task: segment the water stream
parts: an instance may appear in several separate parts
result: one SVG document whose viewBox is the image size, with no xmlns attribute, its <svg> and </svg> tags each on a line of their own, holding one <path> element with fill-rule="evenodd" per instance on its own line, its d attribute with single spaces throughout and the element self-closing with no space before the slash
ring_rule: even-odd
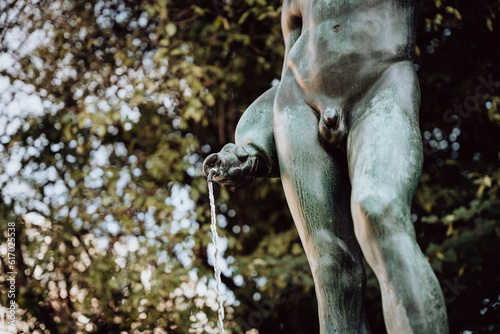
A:
<svg viewBox="0 0 500 334">
<path fill-rule="evenodd" d="M 211 210 L 211 223 L 212 239 L 214 246 L 215 250 L 214 259 L 214 271 L 216 282 L 216 291 L 218 307 L 218 319 L 217 324 L 220 330 L 220 334 L 224 334 L 224 329 L 223 325 L 224 313 L 223 301 L 221 289 L 221 279 L 220 277 L 221 273 L 218 260 L 219 254 L 218 236 L 217 229 L 217 222 L 215 208 L 215 202 L 213 192 L 213 184 L 212 179 L 213 175 L 218 173 L 217 169 L 213 168 L 209 171 L 207 178 Z"/>
</svg>

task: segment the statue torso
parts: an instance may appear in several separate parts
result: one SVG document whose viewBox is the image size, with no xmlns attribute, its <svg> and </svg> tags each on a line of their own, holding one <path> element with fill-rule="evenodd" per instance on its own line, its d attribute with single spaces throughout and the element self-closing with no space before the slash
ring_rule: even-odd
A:
<svg viewBox="0 0 500 334">
<path fill-rule="evenodd" d="M 282 17 L 282 28 L 287 50 L 284 67 L 283 80 L 292 75 L 286 67 L 289 67 L 295 80 L 307 96 L 309 104 L 321 109 L 332 103 L 332 99 L 341 104 L 357 98 L 368 87 L 393 63 L 412 59 L 414 47 L 415 12 L 418 8 L 415 0 L 408 1 L 374 0 L 369 1 L 355 0 L 284 0 Z"/>
</svg>

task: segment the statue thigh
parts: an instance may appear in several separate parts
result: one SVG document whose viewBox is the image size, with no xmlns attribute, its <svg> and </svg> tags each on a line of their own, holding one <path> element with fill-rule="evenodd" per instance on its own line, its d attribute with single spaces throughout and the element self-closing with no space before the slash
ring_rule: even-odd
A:
<svg viewBox="0 0 500 334">
<path fill-rule="evenodd" d="M 349 204 L 350 188 L 345 154 L 339 151 L 335 153 L 327 152 L 319 141 L 318 124 L 318 116 L 300 98 L 298 87 L 281 83 L 274 103 L 274 133 L 281 177 L 287 201 L 297 228 L 313 274 L 318 301 L 321 333 L 369 333 L 364 310 L 365 274 L 361 254 L 354 234 Z"/>
<path fill-rule="evenodd" d="M 411 200 L 420 176 L 423 157 L 418 118 L 419 96 L 418 85 L 413 70 L 402 66 L 396 66 L 387 71 L 363 98 L 354 106 L 349 123 L 347 149 L 348 168 L 352 187 L 351 204 L 355 230 L 358 241 L 368 262 L 377 273 L 378 265 L 384 267 L 384 245 L 390 252 L 397 244 L 391 238 L 408 238 L 408 243 L 416 246 L 414 229 L 411 219 Z"/>
<path fill-rule="evenodd" d="M 348 168 L 352 186 L 351 207 L 355 233 L 365 258 L 376 274 L 381 288 L 386 326 L 389 333 L 409 332 L 422 333 L 446 333 L 447 323 L 445 306 L 439 284 L 430 266 L 417 244 L 411 216 L 411 201 L 420 176 L 423 157 L 421 137 L 418 120 L 419 96 L 418 84 L 412 65 L 402 63 L 388 69 L 360 102 L 355 107 L 351 116 L 347 147 Z"/>
</svg>

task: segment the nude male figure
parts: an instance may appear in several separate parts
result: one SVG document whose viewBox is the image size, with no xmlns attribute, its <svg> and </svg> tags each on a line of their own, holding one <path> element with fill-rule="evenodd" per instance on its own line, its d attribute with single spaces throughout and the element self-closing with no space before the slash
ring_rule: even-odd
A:
<svg viewBox="0 0 500 334">
<path fill-rule="evenodd" d="M 415 16 L 421 0 L 284 0 L 281 23 L 286 49 L 281 82 L 256 100 L 243 115 L 236 130 L 236 144 L 227 144 L 219 154 L 211 154 L 205 161 L 205 172 L 214 167 L 220 168 L 214 180 L 233 190 L 244 186 L 257 177 L 281 176 L 286 198 L 312 270 L 318 300 L 321 333 L 370 333 L 365 314 L 365 273 L 362 261 L 362 254 L 376 274 L 382 291 L 384 317 L 388 333 L 448 333 L 448 326 L 444 300 L 438 281 L 416 242 L 410 207 L 412 196 L 419 179 L 423 157 L 418 115 L 420 99 L 418 83 L 413 64 L 413 51 L 415 47 Z"/>
</svg>

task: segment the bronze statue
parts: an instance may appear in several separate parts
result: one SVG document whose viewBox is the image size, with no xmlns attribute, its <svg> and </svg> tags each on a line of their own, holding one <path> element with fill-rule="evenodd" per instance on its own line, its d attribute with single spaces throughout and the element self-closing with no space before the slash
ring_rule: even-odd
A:
<svg viewBox="0 0 500 334">
<path fill-rule="evenodd" d="M 246 110 L 236 129 L 236 144 L 227 144 L 220 153 L 210 155 L 205 162 L 205 171 L 217 166 L 220 172 L 213 179 L 231 190 L 245 186 L 255 178 L 281 176 L 285 194 L 309 262 L 315 282 L 318 301 L 321 333 L 370 333 L 365 314 L 365 274 L 361 253 L 377 275 L 382 293 L 385 323 L 389 333 L 445 333 L 449 332 L 444 298 L 437 279 L 417 244 L 410 209 L 412 197 L 420 176 L 423 157 L 418 115 L 420 101 L 419 86 L 413 64 L 413 54 L 415 47 L 415 17 L 421 0 L 284 0 L 281 21 L 286 50 L 281 82 L 261 96 Z"/>
</svg>

